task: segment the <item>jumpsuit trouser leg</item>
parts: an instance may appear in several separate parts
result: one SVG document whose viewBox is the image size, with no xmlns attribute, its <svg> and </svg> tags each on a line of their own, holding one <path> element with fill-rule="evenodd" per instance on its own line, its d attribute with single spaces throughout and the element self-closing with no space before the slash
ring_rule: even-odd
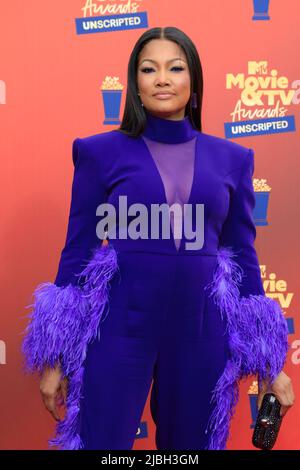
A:
<svg viewBox="0 0 300 470">
<path fill-rule="evenodd" d="M 204 290 L 204 286 L 210 281 L 216 261 L 216 256 L 175 254 L 135 253 L 121 252 L 118 256 L 121 279 L 114 278 L 111 283 L 109 312 L 100 323 L 100 337 L 89 344 L 85 360 L 80 410 L 81 436 L 85 449 L 124 450 L 132 448 L 153 378 L 150 403 L 152 417 L 156 425 L 156 449 L 204 449 L 208 441 L 208 436 L 205 432 L 212 409 L 210 403 L 211 393 L 225 366 L 228 355 L 228 339 L 224 322 L 211 299 Z"/>
</svg>

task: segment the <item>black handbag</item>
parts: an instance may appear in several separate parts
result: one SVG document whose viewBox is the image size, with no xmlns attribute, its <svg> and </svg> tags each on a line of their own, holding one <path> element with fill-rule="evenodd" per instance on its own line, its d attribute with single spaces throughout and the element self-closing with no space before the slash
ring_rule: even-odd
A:
<svg viewBox="0 0 300 470">
<path fill-rule="evenodd" d="M 252 437 L 252 442 L 255 447 L 260 449 L 267 450 L 271 450 L 275 444 L 283 418 L 280 414 L 281 404 L 273 393 L 266 393 L 263 398 L 261 406 L 258 411 L 258 413 Z"/>
</svg>

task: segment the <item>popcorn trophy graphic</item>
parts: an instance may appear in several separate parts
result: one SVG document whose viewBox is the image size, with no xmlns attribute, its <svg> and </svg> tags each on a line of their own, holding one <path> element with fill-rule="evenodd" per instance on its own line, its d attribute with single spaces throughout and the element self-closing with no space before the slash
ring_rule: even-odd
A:
<svg viewBox="0 0 300 470">
<path fill-rule="evenodd" d="M 102 91 L 103 102 L 104 104 L 105 118 L 102 124 L 109 124 L 116 125 L 121 123 L 119 117 L 122 91 L 124 87 L 119 81 L 119 77 L 114 77 L 106 76 L 100 88 Z"/>
<path fill-rule="evenodd" d="M 253 0 L 254 14 L 252 17 L 252 20 L 269 20 L 270 18 L 270 16 L 268 14 L 269 4 L 269 0 Z"/>
<path fill-rule="evenodd" d="M 261 179 L 253 178 L 253 185 L 255 193 L 256 203 L 253 212 L 254 221 L 256 226 L 264 226 L 269 225 L 267 221 L 267 211 L 269 200 L 269 196 L 271 188 L 266 182 L 266 179 Z"/>
<path fill-rule="evenodd" d="M 250 404 L 251 416 L 252 420 L 250 426 L 250 428 L 254 428 L 258 412 L 258 407 L 257 403 L 258 395 L 258 381 L 254 380 L 249 388 L 248 393 Z"/>
</svg>

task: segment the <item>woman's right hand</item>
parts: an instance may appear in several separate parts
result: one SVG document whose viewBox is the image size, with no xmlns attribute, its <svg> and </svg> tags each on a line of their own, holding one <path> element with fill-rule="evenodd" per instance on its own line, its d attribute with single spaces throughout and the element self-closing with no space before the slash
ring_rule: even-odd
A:
<svg viewBox="0 0 300 470">
<path fill-rule="evenodd" d="M 60 418 L 57 411 L 57 407 L 66 403 L 68 380 L 67 378 L 61 379 L 62 375 L 61 369 L 59 365 L 54 368 L 46 367 L 43 372 L 42 377 L 40 381 L 40 391 L 42 398 L 44 404 L 46 408 L 51 414 L 55 420 L 60 421 Z"/>
</svg>

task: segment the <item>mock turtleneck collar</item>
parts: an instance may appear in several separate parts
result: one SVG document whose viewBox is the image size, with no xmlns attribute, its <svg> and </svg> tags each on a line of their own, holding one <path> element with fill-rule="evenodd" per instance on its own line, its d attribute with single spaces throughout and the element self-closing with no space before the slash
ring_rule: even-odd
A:
<svg viewBox="0 0 300 470">
<path fill-rule="evenodd" d="M 147 137 L 152 140 L 158 141 L 164 143 L 182 143 L 188 141 L 192 139 L 196 136 L 199 131 L 194 128 L 188 116 L 186 116 L 180 120 L 172 120 L 155 116 L 145 109 L 147 121 L 143 134 L 146 138 Z"/>
</svg>

